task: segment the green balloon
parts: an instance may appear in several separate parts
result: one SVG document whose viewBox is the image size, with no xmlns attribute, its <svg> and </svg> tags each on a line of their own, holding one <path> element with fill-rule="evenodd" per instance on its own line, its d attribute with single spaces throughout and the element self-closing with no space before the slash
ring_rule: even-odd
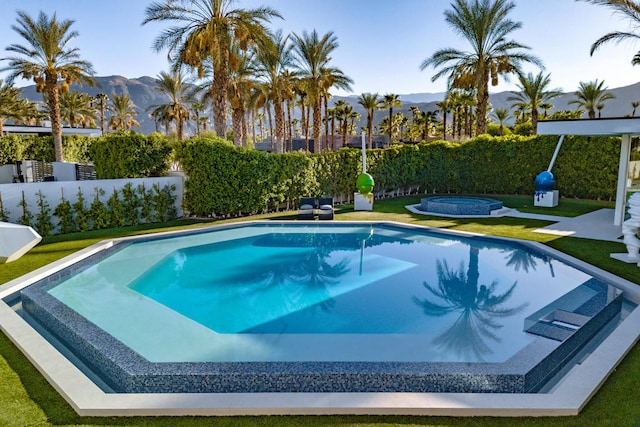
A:
<svg viewBox="0 0 640 427">
<path fill-rule="evenodd" d="M 357 189 L 360 194 L 365 195 L 371 193 L 375 185 L 374 180 L 372 176 L 366 173 L 362 173 L 357 177 L 356 184 Z"/>
</svg>

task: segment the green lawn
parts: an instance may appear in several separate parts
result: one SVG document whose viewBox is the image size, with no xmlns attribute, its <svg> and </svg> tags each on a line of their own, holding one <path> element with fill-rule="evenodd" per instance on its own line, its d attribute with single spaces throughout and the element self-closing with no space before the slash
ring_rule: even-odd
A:
<svg viewBox="0 0 640 427">
<path fill-rule="evenodd" d="M 511 419 L 484 417 L 477 418 L 341 416 L 321 417 L 234 417 L 209 418 L 187 417 L 84 418 L 78 416 L 55 391 L 5 335 L 0 334 L 0 426 L 211 426 L 376 426 L 511 426 L 517 424 L 521 426 L 635 426 L 640 423 L 640 406 L 637 402 L 640 397 L 640 346 L 635 347 L 579 416 L 556 418 L 525 418 Z M 338 206 L 336 220 L 383 220 L 526 239 L 541 242 L 640 284 L 638 267 L 613 260 L 608 256 L 612 252 L 626 252 L 623 244 L 532 233 L 536 229 L 549 223 L 515 218 L 453 219 L 414 215 L 404 209 L 404 205 L 419 203 L 419 196 L 393 199 L 376 200 L 374 212 L 354 212 L 352 206 Z M 10 264 L 0 265 L 0 284 L 12 279 L 103 239 L 172 229 L 200 226 L 204 221 L 185 220 L 162 225 L 152 225 L 45 238 L 43 242 L 22 258 Z M 515 197 L 498 197 L 508 206 L 527 212 L 574 216 L 604 207 L 611 208 L 611 203 L 562 199 L 558 208 L 534 208 L 531 196 Z M 248 219 L 287 220 L 295 218 L 295 212 L 284 212 L 275 214 L 256 216 Z"/>
</svg>

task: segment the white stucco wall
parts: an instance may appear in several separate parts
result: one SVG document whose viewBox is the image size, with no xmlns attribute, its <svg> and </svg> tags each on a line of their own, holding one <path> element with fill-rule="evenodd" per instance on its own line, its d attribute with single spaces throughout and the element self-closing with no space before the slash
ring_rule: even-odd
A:
<svg viewBox="0 0 640 427">
<path fill-rule="evenodd" d="M 77 201 L 77 193 L 80 188 L 85 199 L 85 207 L 89 207 L 95 196 L 96 188 L 102 188 L 105 194 L 99 198 L 104 204 L 116 188 L 119 192 L 129 182 L 135 188 L 143 184 L 148 191 L 154 185 L 159 185 L 161 189 L 167 185 L 176 187 L 175 193 L 176 199 L 175 205 L 179 216 L 183 216 L 182 203 L 184 190 L 183 177 L 177 176 L 148 178 L 75 181 L 61 181 L 26 183 L 0 184 L 0 193 L 3 207 L 9 214 L 9 222 L 17 223 L 22 214 L 22 209 L 19 205 L 22 199 L 23 191 L 31 213 L 35 217 L 39 211 L 37 203 L 39 190 L 44 195 L 52 213 L 61 200 L 64 191 L 64 199 L 69 200 L 72 204 Z M 57 225 L 57 218 L 52 216 L 52 223 Z"/>
</svg>

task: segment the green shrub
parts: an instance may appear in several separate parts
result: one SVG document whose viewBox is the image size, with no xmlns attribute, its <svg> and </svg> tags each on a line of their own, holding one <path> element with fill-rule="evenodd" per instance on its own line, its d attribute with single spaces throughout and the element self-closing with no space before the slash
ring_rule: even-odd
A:
<svg viewBox="0 0 640 427">
<path fill-rule="evenodd" d="M 72 209 L 75 214 L 75 229 L 81 232 L 86 231 L 90 229 L 90 214 L 85 205 L 85 199 L 80 187 L 78 187 L 77 197 L 76 202 L 72 205 Z"/>
<path fill-rule="evenodd" d="M 197 215 L 241 215 L 295 205 L 299 197 L 329 195 L 337 198 L 337 202 L 349 201 L 355 189 L 356 176 L 361 172 L 362 157 L 360 149 L 342 149 L 338 151 L 318 154 L 271 154 L 235 147 L 228 142 L 217 138 L 201 138 L 182 142 L 176 146 L 176 157 L 189 177 L 186 183 L 184 204 L 185 210 Z M 374 192 L 378 196 L 415 193 L 533 194 L 535 176 L 547 168 L 559 138 L 555 136 L 527 137 L 513 134 L 497 137 L 486 134 L 460 144 L 443 141 L 437 141 L 412 145 L 395 145 L 387 149 L 367 150 L 367 169 L 374 177 L 376 184 Z M 612 199 L 615 194 L 620 138 L 600 137 L 567 137 L 552 171 L 557 179 L 557 188 L 563 196 L 591 199 Z"/>
<path fill-rule="evenodd" d="M 138 196 L 136 189 L 134 189 L 131 183 L 126 183 L 122 190 L 123 199 L 122 202 L 122 214 L 125 225 L 136 225 L 140 223 L 139 214 L 141 203 L 140 199 Z"/>
<path fill-rule="evenodd" d="M 53 215 L 59 219 L 58 228 L 58 233 L 62 234 L 66 234 L 75 231 L 76 225 L 74 220 L 73 209 L 69 200 L 64 197 L 64 192 L 62 192 L 61 202 L 54 208 Z"/>
<path fill-rule="evenodd" d="M 22 214 L 18 222 L 19 224 L 27 226 L 32 226 L 33 214 L 30 212 L 28 204 L 25 197 L 24 191 L 22 191 L 21 201 L 17 205 L 22 208 Z"/>
<path fill-rule="evenodd" d="M 96 170 L 97 179 L 137 178 L 155 176 L 164 176 L 168 170 L 172 149 L 167 140 L 158 134 L 146 136 L 134 133 L 126 133 L 120 132 L 97 138 L 90 146 L 89 153 Z"/>
<path fill-rule="evenodd" d="M 51 209 L 45 197 L 41 191 L 38 191 L 38 201 L 37 199 L 38 211 L 36 217 L 35 230 L 43 237 L 48 236 L 53 228 L 53 224 L 51 222 Z"/>
<path fill-rule="evenodd" d="M 96 186 L 94 197 L 89 209 L 89 216 L 92 230 L 98 230 L 108 228 L 110 225 L 110 217 L 108 209 L 100 199 L 100 196 L 104 195 L 104 190 L 100 189 Z"/>
<path fill-rule="evenodd" d="M 119 198 L 118 191 L 114 188 L 112 194 L 107 201 L 107 207 L 109 215 L 109 226 L 113 228 L 120 227 L 125 225 L 122 206 Z"/>
</svg>

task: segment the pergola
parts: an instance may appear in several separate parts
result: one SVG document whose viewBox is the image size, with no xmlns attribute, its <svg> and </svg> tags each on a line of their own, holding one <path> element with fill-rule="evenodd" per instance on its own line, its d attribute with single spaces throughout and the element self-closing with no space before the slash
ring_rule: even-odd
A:
<svg viewBox="0 0 640 427">
<path fill-rule="evenodd" d="M 632 136 L 640 136 L 640 117 L 629 117 L 627 118 L 612 118 L 590 119 L 568 120 L 556 120 L 542 121 L 538 122 L 537 135 L 556 135 L 560 136 L 564 135 L 587 136 L 622 136 L 619 164 L 614 217 L 614 225 L 621 226 L 624 220 L 627 188 L 627 182 Z"/>
</svg>

